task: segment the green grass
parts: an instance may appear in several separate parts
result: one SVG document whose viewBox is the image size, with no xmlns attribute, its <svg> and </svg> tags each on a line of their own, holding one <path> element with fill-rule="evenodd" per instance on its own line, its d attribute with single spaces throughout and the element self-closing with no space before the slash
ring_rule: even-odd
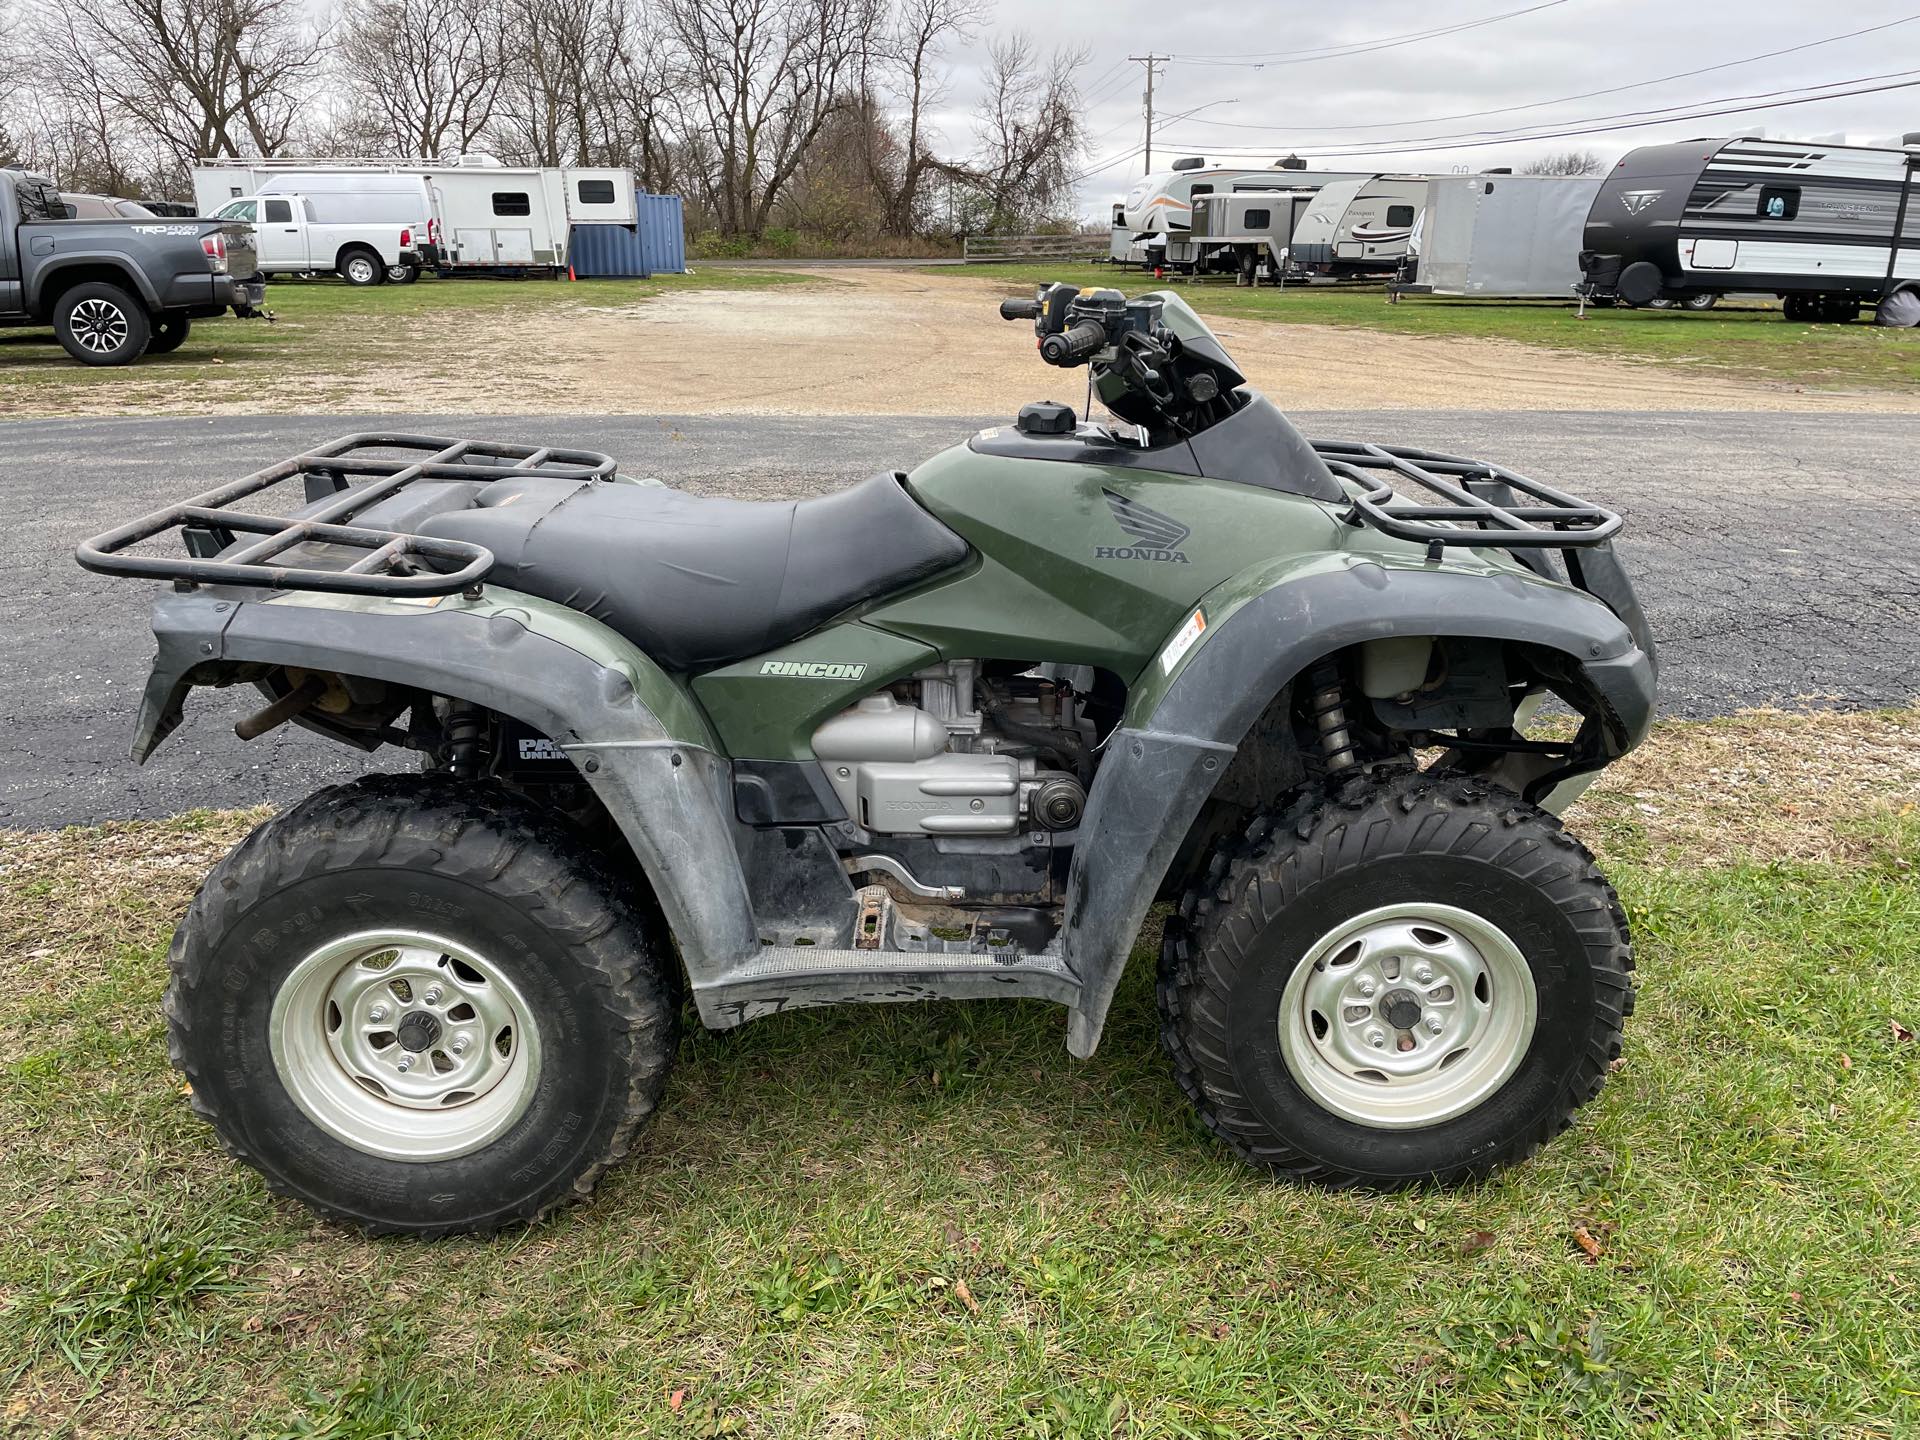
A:
<svg viewBox="0 0 1920 1440">
<path fill-rule="evenodd" d="M 422 280 L 413 285 L 356 289 L 334 279 L 269 281 L 266 303 L 275 321 L 223 319 L 195 322 L 187 342 L 173 354 L 146 356 L 131 367 L 91 368 L 72 363 L 48 330 L 0 330 L 0 413 L 67 413 L 75 406 L 119 405 L 163 414 L 253 396 L 266 403 L 282 391 L 322 403 L 370 373 L 386 374 L 394 400 L 384 409 L 405 410 L 410 390 L 425 400 L 442 377 L 470 381 L 503 349 L 512 354 L 526 343 L 549 344 L 568 313 L 632 305 L 668 293 L 695 290 L 755 290 L 782 285 L 825 282 L 791 274 L 728 268 L 639 280 Z"/>
<path fill-rule="evenodd" d="M 1775 304 L 1731 300 L 1707 312 L 1590 308 L 1582 319 L 1571 302 L 1535 301 L 1508 302 L 1410 297 L 1391 305 L 1381 287 L 1240 288 L 1226 277 L 1156 283 L 1145 271 L 1111 266 L 1016 264 L 928 268 L 929 275 L 970 274 L 1007 281 L 1010 291 L 1051 280 L 1116 287 L 1130 293 L 1172 287 L 1205 315 L 1360 328 L 1398 334 L 1504 340 L 1602 356 L 1776 380 L 1813 388 L 1913 389 L 1920 386 L 1920 331 L 1879 328 L 1868 323 L 1841 325 L 1788 324 Z"/>
<path fill-rule="evenodd" d="M 1248 1436 L 1899 1436 L 1920 1433 L 1920 1150 L 1915 1143 L 1920 1007 L 1920 816 L 1894 805 L 1848 864 L 1614 865 L 1638 935 L 1641 999 L 1619 1070 L 1574 1127 L 1526 1165 L 1464 1191 L 1375 1196 L 1275 1185 L 1233 1163 L 1197 1129 L 1160 1056 L 1144 948 L 1093 1061 L 1067 1058 L 1060 1011 L 1022 1004 L 883 1007 L 788 1015 L 686 1039 L 661 1117 L 591 1204 L 493 1242 L 374 1243 L 314 1221 L 225 1157 L 182 1100 L 157 1013 L 168 928 L 207 863 L 254 818 L 203 816 L 49 837 L 0 836 L 0 1419 L 35 1433 L 196 1436 Z M 1620 815 L 1609 830 L 1620 853 L 1644 852 Z"/>
</svg>

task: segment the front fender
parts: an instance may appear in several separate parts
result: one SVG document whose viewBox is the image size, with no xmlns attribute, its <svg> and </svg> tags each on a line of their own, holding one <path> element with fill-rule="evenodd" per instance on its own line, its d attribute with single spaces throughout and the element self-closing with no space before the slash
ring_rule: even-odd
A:
<svg viewBox="0 0 1920 1440">
<path fill-rule="evenodd" d="M 1562 652 L 1577 662 L 1607 707 L 1607 748 L 1614 756 L 1640 742 L 1652 723 L 1654 695 L 1653 660 L 1607 605 L 1578 590 L 1492 561 L 1461 555 L 1439 565 L 1377 554 L 1330 553 L 1254 567 L 1217 587 L 1199 605 L 1206 623 L 1198 641 L 1176 653 L 1171 642 L 1137 684 L 1095 780 L 1069 878 L 1064 955 L 1084 986 L 1069 1026 L 1069 1048 L 1078 1056 L 1093 1052 L 1128 954 L 1175 853 L 1248 729 L 1280 689 L 1322 657 L 1363 641 L 1398 636 L 1470 636 L 1537 645 Z"/>
<path fill-rule="evenodd" d="M 450 596 L 416 601 L 298 592 L 257 601 L 250 592 L 208 590 L 163 596 L 154 607 L 154 631 L 160 644 L 136 729 L 134 757 L 142 762 L 180 721 L 182 705 L 201 666 L 250 662 L 361 676 L 474 703 L 524 722 L 564 750 L 616 822 L 651 885 L 696 982 L 758 951 L 758 934 L 732 836 L 729 768 L 696 704 L 646 656 L 599 622 L 546 601 L 491 588 L 479 601 Z"/>
</svg>

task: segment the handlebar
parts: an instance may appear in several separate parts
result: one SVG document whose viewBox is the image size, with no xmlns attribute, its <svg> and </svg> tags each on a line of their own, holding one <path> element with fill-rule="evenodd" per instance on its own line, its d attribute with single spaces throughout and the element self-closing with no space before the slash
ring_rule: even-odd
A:
<svg viewBox="0 0 1920 1440">
<path fill-rule="evenodd" d="M 1033 320 L 1040 316 L 1042 308 L 1038 300 L 1028 300 L 1009 298 L 1000 303 L 999 312 L 1002 320 Z"/>
<path fill-rule="evenodd" d="M 1043 337 L 1039 347 L 1041 357 L 1046 363 L 1057 366 L 1069 366 L 1092 355 L 1108 343 L 1106 328 L 1095 321 L 1084 321 L 1059 333 Z"/>
</svg>

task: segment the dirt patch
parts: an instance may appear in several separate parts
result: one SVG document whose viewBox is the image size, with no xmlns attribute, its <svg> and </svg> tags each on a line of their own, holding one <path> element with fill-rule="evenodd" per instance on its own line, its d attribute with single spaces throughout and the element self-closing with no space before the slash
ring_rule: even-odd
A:
<svg viewBox="0 0 1920 1440">
<path fill-rule="evenodd" d="M 1920 707 L 1898 711 L 1859 713 L 1796 713 L 1774 710 L 1749 711 L 1711 722 L 1661 724 L 1645 744 L 1611 767 L 1567 815 L 1568 826 L 1607 856 L 1628 855 L 1666 866 L 1696 867 L 1742 861 L 1859 861 L 1881 850 L 1886 820 L 1920 811 Z"/>
<path fill-rule="evenodd" d="M 1080 405 L 1085 375 L 1039 367 L 1023 330 L 997 320 L 994 305 L 1023 286 L 989 279 L 878 270 L 835 270 L 830 288 L 788 287 L 746 297 L 717 291 L 683 291 L 619 310 L 577 312 L 565 322 L 572 340 L 549 343 L 554 369 L 572 376 L 570 388 L 588 408 L 613 412 L 992 415 L 1044 394 Z M 1210 321 L 1256 387 L 1290 409 L 1642 410 L 1920 410 L 1920 396 L 1867 392 L 1808 392 L 1783 384 L 1737 380 L 1554 351 L 1508 341 L 1395 335 L 1329 326 L 1221 319 Z"/>
</svg>

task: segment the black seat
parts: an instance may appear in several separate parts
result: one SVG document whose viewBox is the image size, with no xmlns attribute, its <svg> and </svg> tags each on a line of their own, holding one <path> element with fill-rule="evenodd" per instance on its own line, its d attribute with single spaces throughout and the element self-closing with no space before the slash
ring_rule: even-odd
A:
<svg viewBox="0 0 1920 1440">
<path fill-rule="evenodd" d="M 913 501 L 896 475 L 881 474 L 831 495 L 797 502 L 749 502 L 693 496 L 664 486 L 534 479 L 497 481 L 477 493 L 473 508 L 442 512 L 419 523 L 418 533 L 483 544 L 498 558 L 488 581 L 556 601 L 609 624 L 670 670 L 698 670 L 737 661 L 795 639 L 851 605 L 907 587 L 958 563 L 967 553 L 967 543 Z"/>
</svg>

